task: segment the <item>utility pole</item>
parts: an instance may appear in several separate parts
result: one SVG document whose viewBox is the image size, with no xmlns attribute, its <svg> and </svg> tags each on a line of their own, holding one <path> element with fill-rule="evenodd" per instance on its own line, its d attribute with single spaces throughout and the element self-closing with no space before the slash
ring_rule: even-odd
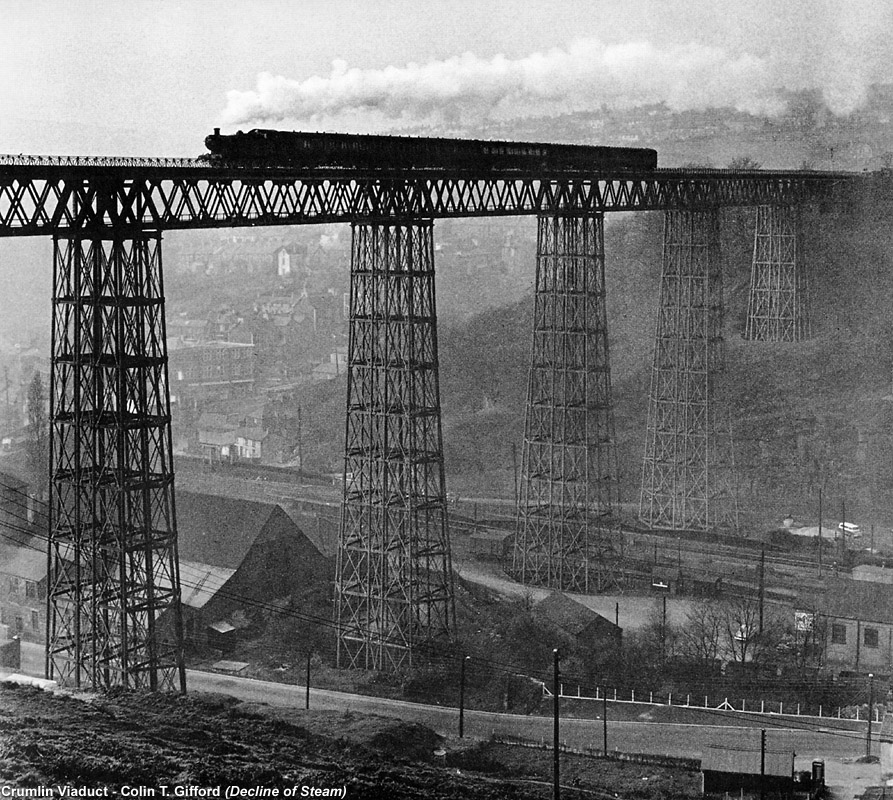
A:
<svg viewBox="0 0 893 800">
<path fill-rule="evenodd" d="M 765 583 L 765 550 L 764 546 L 761 550 L 758 597 L 759 601 L 759 626 L 758 630 L 761 637 L 762 636 L 764 627 L 764 605 Z"/>
<path fill-rule="evenodd" d="M 872 721 L 873 717 L 873 673 L 869 673 L 869 693 L 868 716 L 866 743 L 866 759 L 870 758 L 871 754 Z"/>
<path fill-rule="evenodd" d="M 603 752 L 605 756 L 607 756 L 608 740 L 607 711 L 607 694 L 606 687 L 603 687 L 602 691 L 603 707 Z"/>
<path fill-rule="evenodd" d="M 310 709 L 310 691 L 311 669 L 311 652 L 308 650 L 306 661 L 306 684 L 305 705 L 305 709 Z"/>
<path fill-rule="evenodd" d="M 554 800 L 560 800 L 560 787 L 559 778 L 560 772 L 559 749 L 559 697 L 560 693 L 559 656 L 559 651 L 556 647 L 553 651 L 553 711 L 554 715 L 553 726 L 553 796 Z"/>
<path fill-rule="evenodd" d="M 765 766 L 766 744 L 766 730 L 761 728 L 761 748 L 760 771 L 760 800 L 765 800 Z"/>
<path fill-rule="evenodd" d="M 822 530 L 823 504 L 822 489 L 820 486 L 818 490 L 819 508 L 819 522 L 818 535 L 819 539 L 818 560 L 818 573 L 819 577 L 822 577 L 822 559 L 823 537 Z"/>
<path fill-rule="evenodd" d="M 460 684 L 459 707 L 459 738 L 464 738 L 464 709 L 465 687 L 465 671 L 466 663 L 470 658 L 470 656 L 466 655 L 460 660 Z"/>
<path fill-rule="evenodd" d="M 662 610 L 661 633 L 661 661 L 665 663 L 666 657 L 666 632 L 667 610 L 667 599 L 665 594 L 662 598 Z"/>
<path fill-rule="evenodd" d="M 845 498 L 841 498 L 841 516 L 840 539 L 838 547 L 838 560 L 846 550 L 846 513 Z"/>
</svg>

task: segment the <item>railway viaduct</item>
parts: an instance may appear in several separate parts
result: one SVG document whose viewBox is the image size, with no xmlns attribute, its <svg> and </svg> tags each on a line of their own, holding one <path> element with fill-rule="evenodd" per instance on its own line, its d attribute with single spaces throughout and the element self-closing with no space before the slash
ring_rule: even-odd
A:
<svg viewBox="0 0 893 800">
<path fill-rule="evenodd" d="M 455 624 L 449 539 L 446 523 L 434 281 L 433 220 L 450 217 L 533 215 L 538 223 L 535 308 L 516 541 L 510 569 L 522 582 L 578 591 L 598 590 L 610 577 L 617 516 L 617 488 L 604 282 L 603 218 L 609 211 L 665 211 L 661 291 L 640 502 L 640 519 L 649 527 L 703 529 L 734 523 L 735 510 L 723 476 L 723 423 L 717 419 L 713 377 L 722 364 L 722 293 L 718 249 L 719 209 L 728 206 L 758 207 L 747 337 L 796 341 L 807 334 L 806 275 L 800 260 L 798 214 L 806 205 L 846 203 L 858 176 L 842 173 L 687 169 L 628 172 L 592 170 L 357 169 L 213 166 L 196 160 L 0 156 L 0 236 L 47 236 L 53 238 L 50 505 L 46 676 L 74 686 L 102 689 L 117 685 L 185 690 L 165 327 L 161 235 L 179 229 L 342 222 L 352 226 L 349 353 L 344 490 L 336 588 L 339 660 L 344 666 L 392 670 L 410 663 L 414 648 L 449 634 Z"/>
</svg>

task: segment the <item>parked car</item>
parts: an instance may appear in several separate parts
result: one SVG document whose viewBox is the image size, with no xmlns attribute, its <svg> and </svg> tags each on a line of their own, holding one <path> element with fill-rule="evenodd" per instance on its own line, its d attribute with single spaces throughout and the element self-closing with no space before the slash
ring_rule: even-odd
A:
<svg viewBox="0 0 893 800">
<path fill-rule="evenodd" d="M 859 525 L 851 522 L 841 522 L 838 526 L 838 533 L 846 538 L 861 538 L 861 529 Z"/>
</svg>

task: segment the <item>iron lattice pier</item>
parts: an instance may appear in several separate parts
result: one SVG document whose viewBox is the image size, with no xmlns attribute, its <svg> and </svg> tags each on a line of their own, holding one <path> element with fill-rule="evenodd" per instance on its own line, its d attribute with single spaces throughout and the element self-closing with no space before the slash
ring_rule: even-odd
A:
<svg viewBox="0 0 893 800">
<path fill-rule="evenodd" d="M 476 169 L 455 165 L 432 169 L 397 169 L 381 163 L 359 168 L 212 165 L 191 160 L 0 156 L 0 236 L 53 236 L 55 243 L 51 389 L 51 452 L 47 675 L 77 686 L 100 688 L 118 685 L 185 688 L 159 234 L 167 230 L 341 222 L 354 224 L 344 501 L 336 584 L 340 662 L 392 670 L 410 662 L 416 646 L 449 634 L 455 624 L 452 578 L 445 512 L 430 219 L 543 214 L 538 282 L 537 323 L 526 438 L 521 534 L 516 564 L 526 581 L 585 589 L 603 584 L 611 558 L 612 494 L 616 489 L 607 344 L 604 322 L 601 213 L 682 208 L 675 221 L 709 218 L 703 209 L 725 206 L 852 203 L 861 177 L 808 171 Z M 669 244 L 680 252 L 666 261 L 660 329 L 642 504 L 654 526 L 700 525 L 716 517 L 709 370 L 697 366 L 710 360 L 709 314 L 678 294 L 700 290 L 712 304 L 714 281 L 679 272 L 686 251 L 693 270 L 695 247 Z"/>
<path fill-rule="evenodd" d="M 454 594 L 446 511 L 438 372 L 433 251 L 433 224 L 430 220 L 353 225 L 344 493 L 336 581 L 339 666 L 395 671 L 410 666 L 417 646 L 449 637 L 454 628 Z"/>
<path fill-rule="evenodd" d="M 652 373 L 647 434 L 640 499 L 640 519 L 650 528 L 706 530 L 737 523 L 737 508 L 731 487 L 732 453 L 728 427 L 718 423 L 716 415 L 716 376 L 723 369 L 722 298 L 718 212 L 714 211 L 667 211 L 665 217 L 660 300 Z"/>
<path fill-rule="evenodd" d="M 537 259 L 533 346 L 529 383 L 516 535 L 511 568 L 516 578 L 523 583 L 582 592 L 601 590 L 613 576 L 615 561 L 612 540 L 616 526 L 618 486 L 605 303 L 603 215 L 561 215 L 538 218 Z"/>
<path fill-rule="evenodd" d="M 750 291 L 745 337 L 749 339 L 776 342 L 802 340 L 809 337 L 808 299 L 807 276 L 802 263 L 800 208 L 787 206 L 761 205 L 757 209 Z"/>
<path fill-rule="evenodd" d="M 52 328 L 50 541 L 48 551 L 48 619 L 47 676 L 76 687 L 98 689 L 120 686 L 185 690 L 173 484 L 173 473 L 159 233 L 95 228 L 54 240 L 54 288 Z"/>
</svg>

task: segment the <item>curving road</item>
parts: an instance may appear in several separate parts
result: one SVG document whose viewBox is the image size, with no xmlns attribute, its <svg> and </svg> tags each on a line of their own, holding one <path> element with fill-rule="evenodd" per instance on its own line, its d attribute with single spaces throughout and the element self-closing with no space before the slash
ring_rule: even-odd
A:
<svg viewBox="0 0 893 800">
<path fill-rule="evenodd" d="M 708 745 L 759 748 L 760 728 L 737 725 L 699 725 L 642 721 L 611 721 L 609 710 L 608 733 L 608 749 L 699 758 Z M 392 716 L 425 724 L 443 735 L 457 735 L 458 709 L 311 688 L 310 707 L 319 710 L 351 711 Z M 801 724 L 811 729 L 793 728 L 787 720 L 778 721 L 767 718 L 768 745 L 771 749 L 791 748 L 804 758 L 858 756 L 864 752 L 864 735 L 858 732 L 836 730 L 820 727 L 807 719 Z M 186 679 L 191 690 L 225 693 L 246 701 L 299 709 L 304 708 L 306 690 L 302 686 L 265 682 L 248 678 L 189 670 Z M 465 714 L 465 735 L 471 738 L 487 738 L 493 733 L 551 742 L 553 718 L 467 710 Z M 601 747 L 603 735 L 602 720 L 562 718 L 560 728 L 562 741 L 573 747 Z"/>
<path fill-rule="evenodd" d="M 797 755 L 796 769 L 808 769 L 814 757 L 826 760 L 828 784 L 842 796 L 852 796 L 856 791 L 880 780 L 880 766 L 854 763 L 865 751 L 864 731 L 833 730 L 810 718 L 796 720 L 796 728 L 789 718 L 766 716 L 757 721 L 736 717 L 734 725 L 710 725 L 652 721 L 660 716 L 659 710 L 646 711 L 638 721 L 612 720 L 609 703 L 608 750 L 700 758 L 707 746 L 716 745 L 737 748 L 759 749 L 760 727 L 767 729 L 767 746 L 771 749 L 793 749 Z M 446 736 L 456 736 L 458 729 L 458 709 L 347 693 L 311 687 L 310 709 L 344 712 L 350 711 L 389 716 L 421 723 Z M 191 691 L 217 692 L 235 697 L 242 701 L 299 710 L 305 707 L 305 686 L 270 682 L 224 674 L 187 670 L 187 684 Z M 484 740 L 494 734 L 551 742 L 553 718 L 467 710 L 465 714 L 465 736 Z M 574 748 L 602 746 L 603 724 L 600 720 L 564 718 L 560 721 L 560 739 Z M 23 642 L 21 672 L 36 676 L 43 675 L 43 647 Z"/>
</svg>

